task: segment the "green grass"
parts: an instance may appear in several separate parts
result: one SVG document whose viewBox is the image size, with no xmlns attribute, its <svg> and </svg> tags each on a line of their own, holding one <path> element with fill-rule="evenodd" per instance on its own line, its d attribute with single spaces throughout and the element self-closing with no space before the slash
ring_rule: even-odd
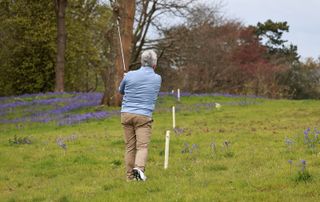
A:
<svg viewBox="0 0 320 202">
<path fill-rule="evenodd" d="M 54 123 L 42 124 L 38 123 L 22 124 L 18 127 L 13 124 L 0 125 L 0 201 L 320 201 L 320 168 L 320 146 L 311 152 L 303 140 L 303 131 L 307 128 L 320 127 L 320 101 L 310 100 L 297 101 L 212 97 L 183 97 L 180 104 L 170 97 L 160 98 L 154 117 L 153 131 L 146 173 L 148 180 L 144 182 L 126 182 L 123 158 L 124 152 L 124 145 L 119 117 L 114 117 L 100 121 L 91 121 L 75 125 L 58 127 Z M 177 111 L 177 126 L 189 131 L 177 136 L 172 130 L 171 135 L 169 169 L 163 170 L 165 131 L 172 128 L 170 108 L 174 104 L 182 110 Z M 66 152 L 56 144 L 56 137 L 68 137 L 75 133 L 78 139 L 66 142 L 67 148 Z M 33 144 L 16 145 L 8 143 L 14 136 L 29 137 Z M 196 103 L 222 102 L 222 109 L 200 107 L 192 108 Z M 306 160 L 309 178 L 299 175 L 301 159 Z M 182 153 L 186 143 L 190 146 L 197 145 L 195 150 Z M 286 136 L 295 141 L 290 149 L 285 143 Z M 217 147 L 215 152 L 211 147 L 213 141 Z M 231 142 L 229 147 L 224 146 L 225 141 Z M 289 158 L 294 161 L 292 165 L 288 163 Z M 236 102 L 247 103 L 237 106 Z"/>
</svg>

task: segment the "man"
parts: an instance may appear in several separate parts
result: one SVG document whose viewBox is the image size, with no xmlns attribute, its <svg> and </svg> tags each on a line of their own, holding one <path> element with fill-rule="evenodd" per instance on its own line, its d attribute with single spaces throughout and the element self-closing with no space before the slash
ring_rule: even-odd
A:
<svg viewBox="0 0 320 202">
<path fill-rule="evenodd" d="M 154 72 L 157 62 L 157 54 L 152 50 L 147 50 L 142 53 L 141 58 L 141 68 L 135 71 L 131 71 L 126 74 L 120 84 L 119 90 L 123 97 L 121 113 L 121 120 L 124 130 L 124 136 L 126 149 L 125 156 L 127 179 L 129 181 L 135 179 L 145 181 L 147 176 L 144 173 L 147 159 L 148 149 L 148 145 L 150 141 L 152 124 L 153 120 L 152 115 L 161 85 L 161 77 Z"/>
</svg>

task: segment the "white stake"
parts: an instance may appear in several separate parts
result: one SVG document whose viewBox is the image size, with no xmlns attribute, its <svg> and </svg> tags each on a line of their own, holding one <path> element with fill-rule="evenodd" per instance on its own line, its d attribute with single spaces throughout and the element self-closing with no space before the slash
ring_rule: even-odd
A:
<svg viewBox="0 0 320 202">
<path fill-rule="evenodd" d="M 168 168 L 169 152 L 169 148 L 170 136 L 170 132 L 168 129 L 166 132 L 165 148 L 165 158 L 164 165 L 164 169 L 167 169 Z"/>
<path fill-rule="evenodd" d="M 177 89 L 177 98 L 180 103 L 180 89 Z"/>
<path fill-rule="evenodd" d="M 173 106 L 172 109 L 172 116 L 173 126 L 173 130 L 176 126 L 176 122 L 175 113 L 175 106 Z"/>
</svg>

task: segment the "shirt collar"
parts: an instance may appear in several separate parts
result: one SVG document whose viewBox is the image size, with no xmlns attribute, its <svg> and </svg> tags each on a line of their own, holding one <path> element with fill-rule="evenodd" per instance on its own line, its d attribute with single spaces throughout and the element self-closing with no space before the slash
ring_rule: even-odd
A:
<svg viewBox="0 0 320 202">
<path fill-rule="evenodd" d="M 142 65 L 141 70 L 147 71 L 151 71 L 154 72 L 154 69 L 152 67 L 148 66 L 143 66 Z"/>
</svg>

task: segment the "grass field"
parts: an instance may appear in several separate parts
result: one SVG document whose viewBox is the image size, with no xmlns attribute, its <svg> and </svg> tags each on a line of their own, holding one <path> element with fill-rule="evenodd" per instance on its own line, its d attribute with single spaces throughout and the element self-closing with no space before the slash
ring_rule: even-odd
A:
<svg viewBox="0 0 320 202">
<path fill-rule="evenodd" d="M 185 96 L 178 104 L 173 96 L 160 97 L 154 117 L 153 131 L 146 173 L 148 180 L 144 182 L 126 182 L 123 158 L 124 154 L 124 144 L 118 112 L 101 118 L 100 114 L 91 114 L 98 117 L 65 124 L 59 122 L 66 115 L 57 115 L 56 120 L 40 121 L 22 121 L 21 117 L 37 111 L 38 115 L 44 110 L 54 108 L 52 104 L 26 105 L 20 103 L 34 101 L 38 99 L 70 99 L 71 94 L 54 96 L 19 98 L 20 106 L 9 106 L 1 108 L 0 139 L 0 201 L 320 201 L 320 146 L 316 127 L 320 127 L 320 101 L 310 100 L 292 101 L 255 98 L 212 96 Z M 79 113 L 114 112 L 119 109 L 99 107 L 93 105 L 71 109 L 68 116 Z M 165 131 L 171 128 L 170 157 L 168 170 L 163 170 Z M 177 106 L 177 134 L 172 130 L 171 109 L 172 104 Z M 0 106 L 17 102 L 17 98 L 0 99 Z M 214 106 L 215 102 L 221 103 L 222 108 L 218 110 Z M 64 102 L 56 102 L 55 107 L 61 107 Z M 66 150 L 61 143 L 66 144 Z M 18 121 L 12 121 L 19 117 Z"/>
</svg>

